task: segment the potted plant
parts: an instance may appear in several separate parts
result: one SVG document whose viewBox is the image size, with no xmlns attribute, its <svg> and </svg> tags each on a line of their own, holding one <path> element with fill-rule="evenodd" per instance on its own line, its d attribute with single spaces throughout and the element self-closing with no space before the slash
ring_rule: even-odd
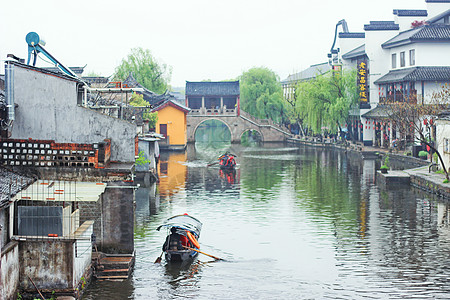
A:
<svg viewBox="0 0 450 300">
<path fill-rule="evenodd" d="M 384 160 L 384 161 L 383 165 L 380 168 L 381 173 L 386 174 L 390 168 L 389 154 L 388 156 L 387 154 Z"/>
<path fill-rule="evenodd" d="M 418 153 L 419 158 L 424 159 L 422 160 L 426 160 L 428 156 L 428 152 L 423 150 Z"/>
</svg>

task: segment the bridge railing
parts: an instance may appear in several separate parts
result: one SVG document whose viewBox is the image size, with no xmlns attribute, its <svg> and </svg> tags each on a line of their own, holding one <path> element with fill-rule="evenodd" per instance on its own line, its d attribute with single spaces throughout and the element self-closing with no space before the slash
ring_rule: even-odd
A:
<svg viewBox="0 0 450 300">
<path fill-rule="evenodd" d="M 199 109 L 192 109 L 189 113 L 190 115 L 201 116 L 215 115 L 226 116 L 235 116 L 238 114 L 237 113 L 236 109 L 231 109 L 223 107 L 222 108 L 212 109 L 207 109 L 203 107 Z"/>
</svg>

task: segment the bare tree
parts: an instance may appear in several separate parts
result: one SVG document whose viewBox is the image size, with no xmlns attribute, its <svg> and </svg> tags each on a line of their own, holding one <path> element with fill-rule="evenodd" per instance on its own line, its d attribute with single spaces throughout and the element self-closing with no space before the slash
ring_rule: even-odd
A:
<svg viewBox="0 0 450 300">
<path fill-rule="evenodd" d="M 400 134 L 404 136 L 411 135 L 416 140 L 423 144 L 427 145 L 431 150 L 431 151 L 436 153 L 440 161 L 447 180 L 449 179 L 449 175 L 442 157 L 435 142 L 435 121 L 439 115 L 448 110 L 450 102 L 450 88 L 446 83 L 439 92 L 434 92 L 428 101 L 417 101 L 417 95 L 404 96 L 400 101 L 390 102 L 384 105 L 385 113 L 392 122 L 396 129 L 400 131 Z"/>
</svg>

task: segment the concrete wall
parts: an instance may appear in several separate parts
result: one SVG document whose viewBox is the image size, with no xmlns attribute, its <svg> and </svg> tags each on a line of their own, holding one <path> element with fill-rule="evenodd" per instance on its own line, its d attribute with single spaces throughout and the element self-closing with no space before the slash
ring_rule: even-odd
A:
<svg viewBox="0 0 450 300">
<path fill-rule="evenodd" d="M 19 248 L 17 242 L 11 242 L 1 248 L 1 255 L 0 276 L 1 274 L 0 283 L 0 299 L 4 300 L 15 299 L 16 293 L 17 288 L 19 284 Z"/>
<path fill-rule="evenodd" d="M 125 254 L 134 253 L 134 216 L 135 212 L 134 205 L 134 189 L 122 181 L 117 182 L 110 182 L 102 196 L 102 204 L 103 218 L 102 222 L 103 228 L 103 237 L 101 241 L 98 241 L 99 245 L 99 250 L 106 253 L 116 254 L 118 253 Z"/>
<path fill-rule="evenodd" d="M 111 161 L 131 162 L 135 160 L 135 147 L 136 125 L 123 120 L 117 119 L 77 105 L 77 82 L 67 79 L 43 73 L 35 69 L 18 64 L 14 64 L 14 84 L 15 102 L 18 106 L 16 110 L 14 125 L 11 138 L 20 139 L 29 139 L 27 138 L 50 140 L 63 143 L 94 143 L 101 142 L 107 138 L 111 138 Z"/>
<path fill-rule="evenodd" d="M 34 282 L 39 289 L 44 290 L 48 289 L 52 290 L 57 289 L 69 289 L 73 287 L 73 240 L 65 241 L 54 240 L 48 239 L 49 240 L 27 241 L 21 241 L 19 244 L 19 260 L 26 263 L 20 264 L 20 287 L 30 291 L 35 289 L 28 277 L 29 276 Z"/>
</svg>

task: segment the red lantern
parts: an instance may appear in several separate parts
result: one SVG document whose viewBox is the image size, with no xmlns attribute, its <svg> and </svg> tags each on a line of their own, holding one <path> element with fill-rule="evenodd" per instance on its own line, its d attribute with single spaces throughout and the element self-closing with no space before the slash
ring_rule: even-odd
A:
<svg viewBox="0 0 450 300">
<path fill-rule="evenodd" d="M 427 125 L 428 123 L 428 121 L 426 117 L 423 122 L 424 125 Z"/>
<path fill-rule="evenodd" d="M 429 123 L 431 124 L 429 125 L 433 125 L 433 119 L 430 119 Z"/>
</svg>

